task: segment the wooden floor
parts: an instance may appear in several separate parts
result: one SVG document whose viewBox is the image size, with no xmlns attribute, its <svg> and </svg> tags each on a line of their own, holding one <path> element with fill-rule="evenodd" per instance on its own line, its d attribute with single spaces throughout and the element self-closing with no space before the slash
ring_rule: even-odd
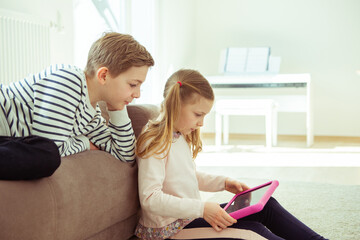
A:
<svg viewBox="0 0 360 240">
<path fill-rule="evenodd" d="M 197 165 L 199 170 L 215 174 L 233 177 L 241 176 L 245 178 L 264 179 L 276 179 L 284 181 L 298 181 L 353 185 L 360 185 L 360 137 L 315 137 L 313 146 L 309 148 L 306 145 L 306 136 L 278 136 L 278 145 L 269 149 L 265 147 L 265 135 L 247 135 L 233 134 L 229 136 L 229 146 L 222 145 L 220 148 L 215 147 L 215 134 L 204 133 L 202 137 L 203 141 L 203 150 L 196 159 Z"/>
<path fill-rule="evenodd" d="M 310 148 L 323 148 L 346 147 L 360 147 L 360 137 L 350 137 L 328 136 L 314 136 L 314 143 Z M 234 134 L 229 134 L 229 145 L 265 145 L 265 135 L 256 135 Z M 307 148 L 306 143 L 306 136 L 279 135 L 277 147 L 305 148 Z M 202 140 L 205 145 L 215 145 L 215 133 L 202 133 Z"/>
</svg>

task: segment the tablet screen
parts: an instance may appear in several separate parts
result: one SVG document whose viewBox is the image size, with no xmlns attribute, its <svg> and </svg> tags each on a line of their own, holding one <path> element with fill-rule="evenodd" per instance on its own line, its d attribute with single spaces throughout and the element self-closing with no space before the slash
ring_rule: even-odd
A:
<svg viewBox="0 0 360 240">
<path fill-rule="evenodd" d="M 249 206 L 258 203 L 263 196 L 270 187 L 270 184 L 265 186 L 246 193 L 238 196 L 235 199 L 231 204 L 226 210 L 227 213 L 231 213 L 238 210 Z"/>
</svg>

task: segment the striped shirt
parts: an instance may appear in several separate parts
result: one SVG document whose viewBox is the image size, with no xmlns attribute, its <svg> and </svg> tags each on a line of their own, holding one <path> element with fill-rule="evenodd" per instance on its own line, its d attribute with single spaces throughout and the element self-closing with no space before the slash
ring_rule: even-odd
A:
<svg viewBox="0 0 360 240">
<path fill-rule="evenodd" d="M 66 65 L 52 65 L 41 72 L 5 86 L 0 84 L 0 114 L 3 114 L 7 120 L 11 136 L 18 137 L 32 135 L 42 136 L 51 139 L 57 144 L 61 156 L 66 156 L 87 150 L 90 146 L 89 140 L 100 149 L 108 152 L 120 160 L 126 162 L 131 162 L 135 160 L 134 147 L 135 149 L 135 138 L 130 119 L 129 119 L 126 108 L 118 111 L 109 111 L 110 118 L 108 125 L 102 116 L 98 105 L 95 110 L 90 103 L 84 71 L 73 66 Z"/>
</svg>

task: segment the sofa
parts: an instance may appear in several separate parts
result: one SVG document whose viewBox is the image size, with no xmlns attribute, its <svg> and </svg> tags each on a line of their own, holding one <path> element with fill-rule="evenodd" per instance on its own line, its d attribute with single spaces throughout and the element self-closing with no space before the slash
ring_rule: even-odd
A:
<svg viewBox="0 0 360 240">
<path fill-rule="evenodd" d="M 7 240 L 25 240 L 29 239 L 40 240 L 75 240 L 87 239 L 91 240 L 114 239 L 120 240 L 132 238 L 137 221 L 140 206 L 138 198 L 137 179 L 137 168 L 136 164 L 123 163 L 104 151 L 90 150 L 62 158 L 62 163 L 53 175 L 47 178 L 29 181 L 0 181 L 0 239 Z M 127 106 L 128 113 L 131 121 L 137 137 L 148 120 L 157 117 L 159 110 L 155 105 L 134 105 Z M 108 115 L 104 107 L 104 103 L 100 103 L 104 117 L 108 119 Z"/>
</svg>

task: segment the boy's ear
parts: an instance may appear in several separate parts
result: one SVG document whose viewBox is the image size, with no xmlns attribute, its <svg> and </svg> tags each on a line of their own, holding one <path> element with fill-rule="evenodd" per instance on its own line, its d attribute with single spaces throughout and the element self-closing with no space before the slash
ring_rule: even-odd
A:
<svg viewBox="0 0 360 240">
<path fill-rule="evenodd" d="M 107 67 L 102 67 L 98 69 L 97 72 L 97 78 L 98 82 L 102 85 L 104 85 L 107 79 L 106 79 L 109 74 L 109 71 Z"/>
</svg>

